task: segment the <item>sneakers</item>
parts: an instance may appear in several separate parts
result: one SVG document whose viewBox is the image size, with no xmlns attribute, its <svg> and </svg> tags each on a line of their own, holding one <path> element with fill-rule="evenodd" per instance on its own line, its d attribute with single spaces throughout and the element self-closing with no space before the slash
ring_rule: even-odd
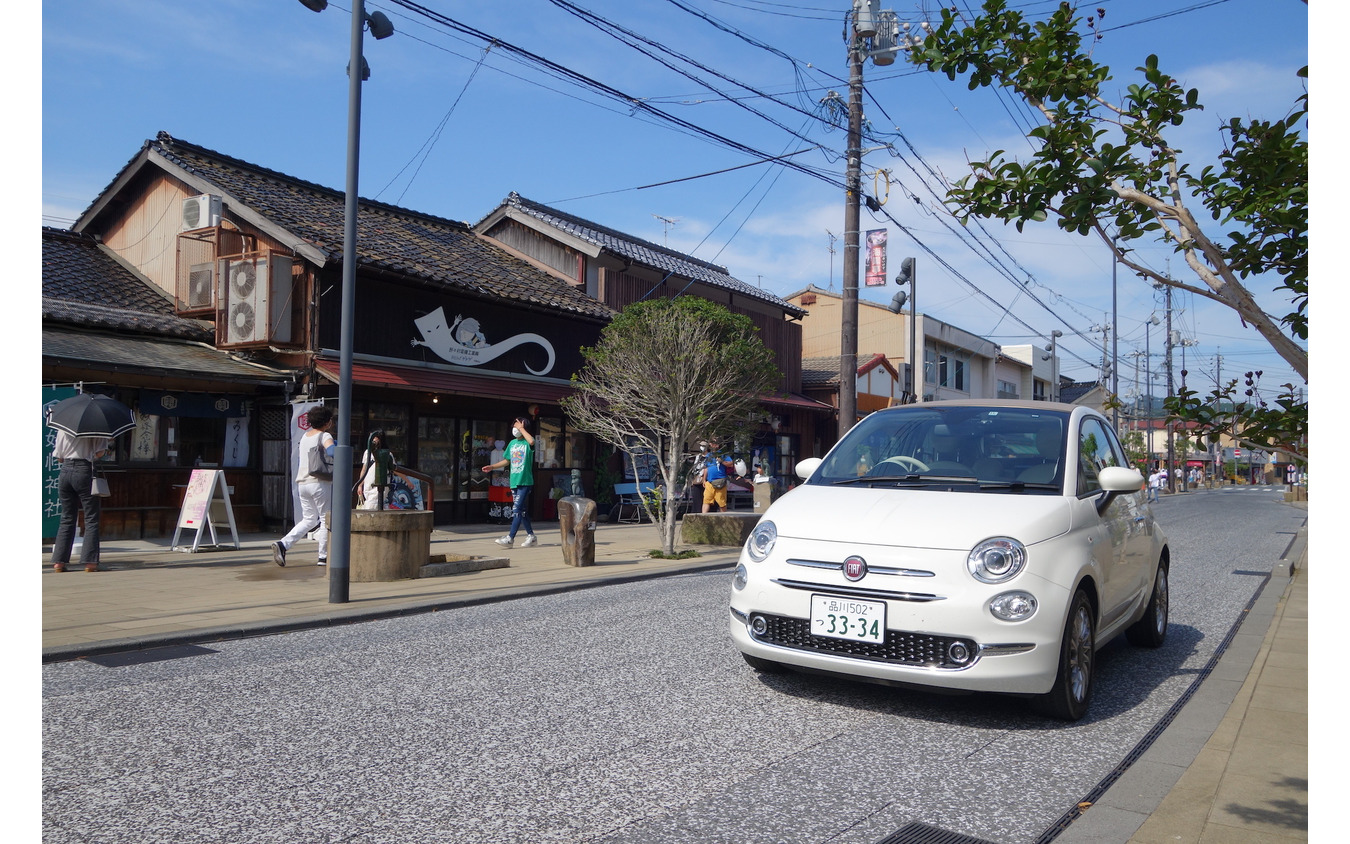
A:
<svg viewBox="0 0 1350 844">
<path fill-rule="evenodd" d="M 320 557 L 322 558 L 318 558 L 317 565 L 320 566 L 326 566 L 327 562 L 326 558 Z"/>
<path fill-rule="evenodd" d="M 533 534 L 529 534 L 523 543 L 522 548 L 528 548 L 537 545 L 538 543 L 537 537 Z"/>
<path fill-rule="evenodd" d="M 273 556 L 274 561 L 278 566 L 283 567 L 286 565 L 285 559 L 286 555 L 286 549 L 280 540 L 272 544 Z"/>
<path fill-rule="evenodd" d="M 61 573 L 66 571 L 66 564 L 61 562 L 53 563 L 52 568 L 54 572 Z"/>
<path fill-rule="evenodd" d="M 511 548 L 514 540 L 509 536 L 504 536 L 494 540 L 495 543 L 506 548 Z"/>
</svg>

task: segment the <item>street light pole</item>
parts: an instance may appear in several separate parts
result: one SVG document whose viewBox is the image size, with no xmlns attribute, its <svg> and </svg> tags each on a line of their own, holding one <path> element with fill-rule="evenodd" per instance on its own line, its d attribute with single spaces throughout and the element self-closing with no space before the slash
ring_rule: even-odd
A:
<svg viewBox="0 0 1350 844">
<path fill-rule="evenodd" d="M 351 496 L 353 465 L 351 440 L 352 370 L 357 252 L 358 185 L 362 84 L 367 74 L 363 53 L 363 36 L 368 21 L 377 40 L 393 34 L 393 24 L 379 11 L 368 17 L 364 10 L 364 0 L 354 0 L 351 13 L 348 108 L 346 179 L 340 333 L 340 359 L 338 409 L 338 432 L 335 444 L 329 556 L 329 603 L 349 602 L 350 566 Z M 319 13 L 326 8 L 328 0 L 299 0 L 309 8 Z"/>
</svg>

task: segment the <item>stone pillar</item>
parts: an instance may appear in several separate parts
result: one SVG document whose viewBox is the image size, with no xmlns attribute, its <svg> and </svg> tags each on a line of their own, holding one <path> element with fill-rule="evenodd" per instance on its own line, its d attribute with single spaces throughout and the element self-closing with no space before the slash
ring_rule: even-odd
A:
<svg viewBox="0 0 1350 844">
<path fill-rule="evenodd" d="M 421 577 L 421 567 L 428 562 L 430 555 L 430 536 L 434 522 L 434 512 L 430 510 L 353 510 L 351 516 L 350 566 L 349 582 L 383 582 Z"/>
<path fill-rule="evenodd" d="M 597 505 L 594 500 L 577 496 L 566 496 L 558 501 L 558 516 L 560 525 L 564 562 L 571 566 L 593 566 L 595 561 L 595 535 L 597 515 Z"/>
</svg>

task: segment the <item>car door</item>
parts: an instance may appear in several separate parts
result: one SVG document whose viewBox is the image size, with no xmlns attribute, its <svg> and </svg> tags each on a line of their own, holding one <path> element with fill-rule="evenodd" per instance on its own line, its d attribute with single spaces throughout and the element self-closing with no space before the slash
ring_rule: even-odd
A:
<svg viewBox="0 0 1350 844">
<path fill-rule="evenodd" d="M 1078 504 L 1082 518 L 1087 520 L 1092 551 L 1102 573 L 1100 630 L 1111 626 L 1132 609 L 1139 590 L 1138 544 L 1132 541 L 1138 529 L 1138 495 L 1118 495 L 1099 513 L 1097 507 L 1102 493 L 1099 478 L 1100 470 L 1109 466 L 1125 465 L 1123 454 L 1104 421 L 1094 416 L 1086 416 L 1079 427 Z"/>
</svg>

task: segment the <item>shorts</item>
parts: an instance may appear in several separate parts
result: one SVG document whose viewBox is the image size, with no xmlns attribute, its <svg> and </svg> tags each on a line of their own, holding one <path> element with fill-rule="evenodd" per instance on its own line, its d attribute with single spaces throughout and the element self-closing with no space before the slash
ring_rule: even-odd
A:
<svg viewBox="0 0 1350 844">
<path fill-rule="evenodd" d="M 724 485 L 721 489 L 716 488 L 710 483 L 704 483 L 703 502 L 706 506 L 716 502 L 722 510 L 728 510 L 728 486 Z"/>
</svg>

